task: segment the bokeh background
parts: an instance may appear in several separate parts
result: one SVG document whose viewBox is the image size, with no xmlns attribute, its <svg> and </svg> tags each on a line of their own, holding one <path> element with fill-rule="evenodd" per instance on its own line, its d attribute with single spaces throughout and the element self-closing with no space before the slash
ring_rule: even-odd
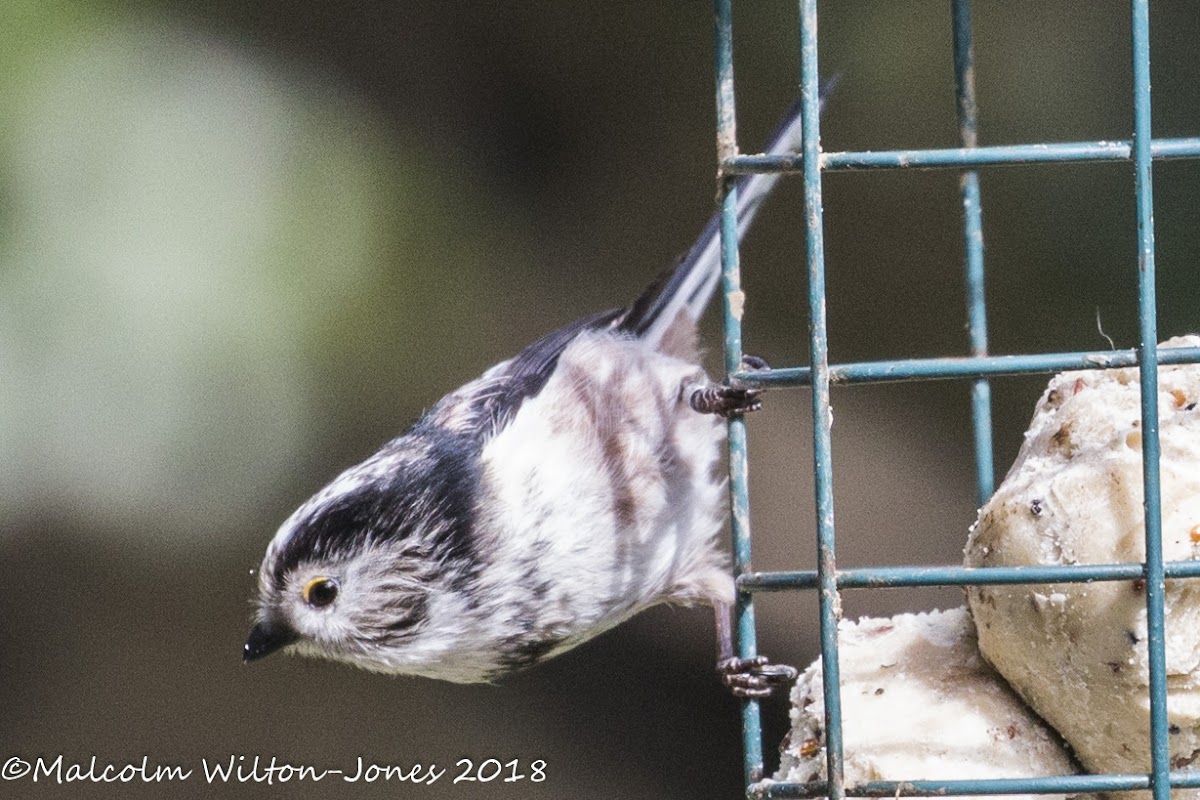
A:
<svg viewBox="0 0 1200 800">
<path fill-rule="evenodd" d="M 683 798 L 740 796 L 739 709 L 712 677 L 713 623 L 705 610 L 656 609 L 572 653 L 498 686 L 459 686 L 280 657 L 246 668 L 239 661 L 259 557 L 278 522 L 335 473 L 371 452 L 446 391 L 570 318 L 625 302 L 685 249 L 713 208 L 715 167 L 711 7 L 697 2 L 323 2 L 319 0 L 4 0 L 0 19 L 0 755 L 181 765 L 198 771 L 187 783 L 117 786 L 5 783 L 3 797 L 474 797 Z M 999 168 L 982 174 L 993 352 L 1102 349 L 1136 343 L 1136 246 L 1129 164 Z M 946 172 L 829 175 L 826 185 L 830 344 L 835 361 L 965 353 L 957 175 Z M 975 510 L 965 384 L 836 389 L 834 435 L 839 557 L 850 565 L 956 563 Z M 1127 138 L 1131 130 L 1128 3 L 1018 1 L 975 4 L 981 144 Z M 955 145 L 949 12 L 944 0 L 823 5 L 822 69 L 843 76 L 823 123 L 826 150 Z M 814 549 L 806 392 L 778 393 L 750 424 L 757 567 L 811 568 Z M 748 349 L 778 365 L 803 363 L 806 353 L 801 192 L 785 179 L 744 248 Z M 545 783 L 432 785 L 205 785 L 197 764 L 233 755 L 277 757 L 289 763 L 352 769 L 356 760 L 451 767 L 459 758 L 548 761 Z M 739 3 L 734 24 L 741 149 L 754 152 L 798 89 L 797 22 L 792 2 Z M 1155 166 L 1160 331 L 1166 336 L 1200 328 L 1200 164 L 1178 161 Z M 1200 18 L 1192 2 L 1164 0 L 1153 5 L 1155 135 L 1200 133 Z M 813 598 L 771 594 L 760 601 L 760 647 L 777 659 L 806 665 L 817 649 Z M 1011 462 L 1044 377 L 996 381 L 997 471 Z M 954 589 L 848 593 L 848 616 L 959 604 Z M 768 755 L 786 727 L 786 704 L 766 705 Z"/>
</svg>

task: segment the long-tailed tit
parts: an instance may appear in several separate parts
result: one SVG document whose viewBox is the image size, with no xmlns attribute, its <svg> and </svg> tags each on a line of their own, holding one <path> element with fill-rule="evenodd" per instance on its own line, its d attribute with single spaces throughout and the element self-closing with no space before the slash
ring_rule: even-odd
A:
<svg viewBox="0 0 1200 800">
<path fill-rule="evenodd" d="M 790 667 L 734 657 L 729 616 L 736 591 L 726 553 L 719 541 L 725 518 L 725 481 L 716 474 L 727 417 L 758 409 L 757 391 L 711 382 L 699 365 L 696 326 L 718 283 L 720 272 L 718 218 L 714 216 L 683 261 L 626 308 L 593 314 L 553 332 L 440 400 L 404 433 L 361 463 L 346 470 L 287 518 L 269 544 L 259 574 L 257 620 L 243 648 L 247 662 L 284 648 L 389 673 L 420 675 L 460 682 L 486 682 L 562 653 L 657 603 L 710 604 L 715 609 L 718 635 L 718 673 L 739 697 L 760 697 L 796 676 Z M 743 235 L 778 176 L 754 175 L 738 179 L 738 235 Z M 793 152 L 800 142 L 800 114 L 794 108 L 767 150 L 771 153 Z"/>
</svg>

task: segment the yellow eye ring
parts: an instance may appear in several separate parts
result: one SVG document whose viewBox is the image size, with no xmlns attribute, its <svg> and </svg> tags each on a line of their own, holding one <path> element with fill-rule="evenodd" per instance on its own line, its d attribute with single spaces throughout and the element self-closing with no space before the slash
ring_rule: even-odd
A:
<svg viewBox="0 0 1200 800">
<path fill-rule="evenodd" d="M 336 599 L 338 592 L 338 584 L 333 578 L 321 576 L 309 580 L 302 589 L 302 598 L 305 603 L 316 608 L 323 608 L 332 604 Z"/>
</svg>

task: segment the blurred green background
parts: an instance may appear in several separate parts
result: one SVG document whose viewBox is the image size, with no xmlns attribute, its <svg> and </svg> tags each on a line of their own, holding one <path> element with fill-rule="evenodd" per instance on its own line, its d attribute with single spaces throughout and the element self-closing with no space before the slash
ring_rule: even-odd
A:
<svg viewBox="0 0 1200 800">
<path fill-rule="evenodd" d="M 6 0 L 0 11 L 0 655 L 0 758 L 65 755 L 66 761 L 197 765 L 242 754 L 352 770 L 356 758 L 395 764 L 544 758 L 545 783 L 432 785 L 316 783 L 209 787 L 198 774 L 185 783 L 119 786 L 5 783 L 2 797 L 474 797 L 683 798 L 740 796 L 739 708 L 713 678 L 711 614 L 659 608 L 567 655 L 496 687 L 376 676 L 337 665 L 277 657 L 248 668 L 240 663 L 257 563 L 276 525 L 326 480 L 398 432 L 440 395 L 558 324 L 626 301 L 685 249 L 714 207 L 711 7 L 691 2 L 321 2 L 317 0 Z M 1129 164 L 997 168 L 982 175 L 993 352 L 1104 349 L 1096 318 L 1120 348 L 1136 345 L 1136 250 Z M 825 181 L 831 354 L 838 361 L 965 353 L 957 176 L 951 172 L 834 174 Z M 837 389 L 834 434 L 839 557 L 849 565 L 957 562 L 975 510 L 965 384 Z M 1131 129 L 1128 3 L 1015 1 L 975 6 L 981 144 L 1127 138 Z M 948 7 L 945 1 L 823 4 L 822 70 L 843 75 L 823 124 L 826 150 L 953 146 L 956 142 Z M 807 395 L 778 393 L 750 424 L 756 567 L 805 568 L 814 564 Z M 806 359 L 800 185 L 786 179 L 744 248 L 748 350 L 782 366 Z M 797 23 L 793 3 L 739 3 L 735 22 L 740 148 L 754 152 L 797 90 Z M 1200 164 L 1178 161 L 1154 168 L 1162 337 L 1198 329 Z M 1200 134 L 1200 15 L 1189 1 L 1153 4 L 1155 135 Z M 814 599 L 772 594 L 760 602 L 760 647 L 777 659 L 806 665 L 816 651 Z M 1011 462 L 1044 377 L 996 382 L 997 470 Z M 959 604 L 957 590 L 848 593 L 848 616 Z M 786 703 L 766 705 L 768 755 L 786 726 Z"/>
</svg>

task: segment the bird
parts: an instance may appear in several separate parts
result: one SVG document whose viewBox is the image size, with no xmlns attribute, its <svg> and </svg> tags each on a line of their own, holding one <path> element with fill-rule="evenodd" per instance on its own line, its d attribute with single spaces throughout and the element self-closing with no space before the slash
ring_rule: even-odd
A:
<svg viewBox="0 0 1200 800">
<path fill-rule="evenodd" d="M 627 307 L 591 314 L 546 335 L 436 402 L 412 426 L 360 463 L 345 469 L 284 521 L 268 544 L 258 574 L 255 620 L 242 650 L 247 663 L 281 650 L 344 662 L 377 672 L 420 676 L 462 683 L 493 682 L 573 648 L 656 604 L 710 605 L 716 617 L 718 678 L 737 698 L 761 698 L 796 679 L 795 668 L 734 655 L 731 619 L 736 587 L 721 536 L 726 520 L 726 482 L 717 469 L 727 428 L 725 420 L 761 408 L 760 390 L 709 380 L 700 364 L 697 324 L 720 282 L 720 215 L 715 213 L 687 254 Z M 737 178 L 737 237 L 744 235 L 779 174 L 752 174 Z M 795 103 L 764 152 L 783 155 L 799 149 L 802 131 L 799 102 Z M 744 369 L 765 369 L 765 362 L 747 356 Z"/>
</svg>

